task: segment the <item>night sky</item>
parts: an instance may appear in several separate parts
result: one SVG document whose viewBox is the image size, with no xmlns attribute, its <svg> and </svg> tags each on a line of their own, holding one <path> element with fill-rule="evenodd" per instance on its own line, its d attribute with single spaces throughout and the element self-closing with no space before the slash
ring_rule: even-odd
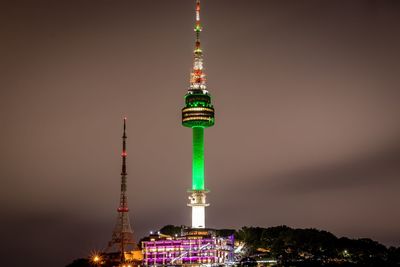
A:
<svg viewBox="0 0 400 267">
<path fill-rule="evenodd" d="M 128 116 L 128 191 L 131 221 L 136 240 L 166 224 L 189 225 L 191 213 L 186 204 L 191 181 L 191 130 L 180 126 L 180 112 L 188 85 L 194 42 L 194 0 L 160 0 L 2 1 L 0 5 L 0 126 L 0 223 L 2 266 L 34 266 L 47 267 L 64 266 L 76 258 L 86 256 L 91 250 L 105 248 L 115 224 L 119 195 L 122 118 Z M 203 42 L 208 88 L 212 95 L 216 111 L 216 125 L 206 130 L 206 186 L 209 190 L 206 226 L 218 228 L 239 228 L 246 225 L 267 227 L 285 224 L 292 227 L 325 229 L 338 236 L 369 237 L 386 245 L 400 246 L 400 88 L 400 1 L 354 1 L 217 0 L 203 2 Z"/>
</svg>

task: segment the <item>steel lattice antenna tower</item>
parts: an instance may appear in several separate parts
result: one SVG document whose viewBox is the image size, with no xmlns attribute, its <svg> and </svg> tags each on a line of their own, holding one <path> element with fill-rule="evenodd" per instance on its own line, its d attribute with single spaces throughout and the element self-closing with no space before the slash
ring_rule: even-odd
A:
<svg viewBox="0 0 400 267">
<path fill-rule="evenodd" d="M 193 136 L 193 148 L 192 171 L 192 185 L 191 194 L 189 198 L 190 202 L 188 205 L 192 207 L 192 228 L 205 228 L 205 207 L 210 205 L 206 203 L 206 193 L 209 192 L 205 189 L 204 172 L 204 128 L 210 127 L 214 125 L 214 110 L 209 92 L 207 91 L 205 75 L 203 68 L 203 53 L 201 48 L 200 35 L 202 28 L 200 17 L 200 0 L 196 0 L 195 14 L 196 16 L 194 29 L 196 37 L 194 52 L 194 62 L 190 77 L 190 85 L 187 93 L 184 98 L 185 100 L 185 106 L 182 110 L 182 122 L 183 126 L 192 128 Z"/>
<path fill-rule="evenodd" d="M 123 133 L 122 140 L 122 160 L 121 183 L 120 201 L 119 203 L 117 221 L 114 229 L 112 234 L 112 238 L 108 245 L 106 251 L 119 251 L 121 254 L 121 261 L 124 262 L 124 252 L 130 249 L 134 249 L 135 243 L 133 237 L 133 233 L 132 229 L 130 225 L 129 216 L 129 211 L 127 199 L 127 182 L 126 159 L 127 155 L 126 148 L 126 118 L 124 118 Z"/>
</svg>

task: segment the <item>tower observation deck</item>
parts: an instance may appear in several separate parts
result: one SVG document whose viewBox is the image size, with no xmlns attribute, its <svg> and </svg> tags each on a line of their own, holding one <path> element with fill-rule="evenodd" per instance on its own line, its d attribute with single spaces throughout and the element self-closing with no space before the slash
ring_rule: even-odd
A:
<svg viewBox="0 0 400 267">
<path fill-rule="evenodd" d="M 192 207 L 192 228 L 205 228 L 205 207 L 210 205 L 206 203 L 206 195 L 207 191 L 205 187 L 204 170 L 204 129 L 213 126 L 215 121 L 214 114 L 214 108 L 212 104 L 212 99 L 207 89 L 206 82 L 206 76 L 204 72 L 203 61 L 203 52 L 201 47 L 200 34 L 203 30 L 200 18 L 200 11 L 201 9 L 200 0 L 196 0 L 195 11 L 195 27 L 194 25 L 195 39 L 194 56 L 193 67 L 190 76 L 190 84 L 187 92 L 185 96 L 185 105 L 182 111 L 182 125 L 186 127 L 192 128 L 193 142 L 192 175 L 192 183 L 191 194 L 189 197 L 190 202 L 188 205 Z"/>
</svg>

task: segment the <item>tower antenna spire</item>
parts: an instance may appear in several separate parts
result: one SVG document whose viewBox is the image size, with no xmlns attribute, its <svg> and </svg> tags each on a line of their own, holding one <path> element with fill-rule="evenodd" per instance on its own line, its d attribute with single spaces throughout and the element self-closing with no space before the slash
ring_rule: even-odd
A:
<svg viewBox="0 0 400 267">
<path fill-rule="evenodd" d="M 196 7 L 195 11 L 196 15 L 196 22 L 194 30 L 196 33 L 196 49 L 198 44 L 199 48 L 200 46 L 200 32 L 202 31 L 202 27 L 200 17 L 200 13 L 201 7 L 200 0 L 196 0 Z"/>
<path fill-rule="evenodd" d="M 123 138 L 122 147 L 122 168 L 121 175 L 127 175 L 126 168 L 126 159 L 127 155 L 126 148 L 126 141 L 127 137 L 126 132 L 126 122 L 127 118 L 125 117 L 124 116 L 123 127 L 123 133 L 122 140 Z"/>
<path fill-rule="evenodd" d="M 119 252 L 121 256 L 121 262 L 125 262 L 125 252 L 135 247 L 135 243 L 133 237 L 133 232 L 130 224 L 129 215 L 129 211 L 127 197 L 127 171 L 126 160 L 127 156 L 126 141 L 127 137 L 126 132 L 126 124 L 127 118 L 125 117 L 123 121 L 122 149 L 122 155 L 121 153 L 122 161 L 121 179 L 120 198 L 119 205 L 117 209 L 118 214 L 117 221 L 112 234 L 112 238 L 107 247 L 106 252 L 111 252 L 111 250 Z"/>
<path fill-rule="evenodd" d="M 203 28 L 202 27 L 200 15 L 201 7 L 200 0 L 196 0 L 195 13 L 195 25 L 194 29 L 196 37 L 195 41 L 194 58 L 193 68 L 191 72 L 190 79 L 190 84 L 189 91 L 200 91 L 207 94 L 206 85 L 206 76 L 203 70 L 203 52 L 201 47 L 200 34 Z"/>
</svg>

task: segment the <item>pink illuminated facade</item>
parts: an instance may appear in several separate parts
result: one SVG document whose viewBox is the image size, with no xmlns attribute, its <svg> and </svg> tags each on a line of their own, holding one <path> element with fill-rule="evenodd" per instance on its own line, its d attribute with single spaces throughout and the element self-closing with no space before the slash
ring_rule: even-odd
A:
<svg viewBox="0 0 400 267">
<path fill-rule="evenodd" d="M 233 249 L 234 243 L 233 236 L 225 238 L 208 235 L 203 236 L 199 235 L 195 236 L 191 235 L 186 235 L 188 236 L 172 238 L 153 238 L 149 241 L 142 242 L 143 262 L 144 266 L 171 266 L 194 265 L 192 266 L 206 265 L 210 266 L 215 265 L 227 264 L 233 261 Z"/>
</svg>

